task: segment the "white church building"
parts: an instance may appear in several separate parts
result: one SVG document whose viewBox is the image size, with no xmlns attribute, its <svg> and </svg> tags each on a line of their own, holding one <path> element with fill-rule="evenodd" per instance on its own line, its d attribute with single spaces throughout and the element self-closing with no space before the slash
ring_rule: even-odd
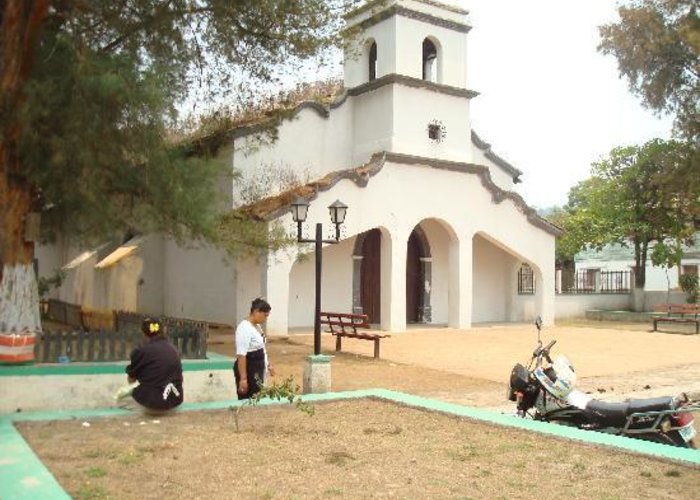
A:
<svg viewBox="0 0 700 500">
<path fill-rule="evenodd" d="M 558 229 L 539 217 L 513 190 L 522 173 L 499 157 L 471 128 L 470 103 L 478 94 L 468 88 L 467 41 L 471 27 L 465 10 L 431 0 L 371 1 L 346 18 L 354 41 L 346 50 L 343 92 L 328 106 L 310 102 L 299 105 L 291 118 L 279 124 L 277 141 L 261 146 L 256 141 L 255 127 L 233 130 L 226 152 L 245 182 L 269 168 L 286 168 L 302 173 L 310 182 L 292 192 L 272 193 L 273 198 L 248 209 L 260 217 L 295 231 L 289 203 L 301 193 L 310 204 L 305 236 L 312 237 L 314 223 L 323 222 L 325 238 L 333 232 L 327 208 L 338 199 L 348 206 L 340 243 L 323 248 L 322 310 L 363 313 L 381 329 L 394 332 L 406 330 L 408 324 L 431 324 L 466 329 L 477 323 L 529 321 L 540 314 L 547 324 L 554 321 L 555 283 L 554 254 Z M 263 295 L 273 307 L 266 329 L 273 335 L 314 324 L 314 250 L 305 245 L 231 263 L 218 249 L 183 248 L 160 236 L 148 236 L 126 243 L 117 257 L 91 252 L 76 260 L 76 253 L 38 250 L 42 272 L 70 263 L 67 277 L 56 298 L 94 308 L 124 309 L 233 324 L 246 316 L 251 299 Z M 524 269 L 532 279 L 527 294 L 519 293 L 518 281 Z M 236 182 L 231 188 L 231 208 L 242 203 Z"/>
</svg>

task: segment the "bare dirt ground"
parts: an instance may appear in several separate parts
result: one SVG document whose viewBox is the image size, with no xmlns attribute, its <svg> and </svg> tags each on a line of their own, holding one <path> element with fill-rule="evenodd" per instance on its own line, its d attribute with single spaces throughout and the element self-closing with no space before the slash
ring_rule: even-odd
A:
<svg viewBox="0 0 700 500">
<path fill-rule="evenodd" d="M 21 430 L 43 460 L 74 498 L 321 498 L 344 497 L 500 498 L 551 497 L 562 494 L 578 498 L 696 498 L 700 469 L 504 429 L 374 401 L 316 405 L 317 414 L 310 418 L 290 407 L 245 409 L 241 413 L 241 432 L 235 433 L 230 412 L 183 412 L 158 422 L 136 416 L 122 419 L 93 420 L 89 429 L 76 422 L 21 423 Z M 372 342 L 345 338 L 342 353 L 334 353 L 334 337 L 323 334 L 323 352 L 336 355 L 332 362 L 333 391 L 381 387 L 457 403 L 508 411 L 513 409 L 505 399 L 505 385 L 514 362 L 526 362 L 536 343 L 536 330 L 527 324 L 456 330 L 442 329 L 410 330 L 382 341 L 380 361 L 372 358 Z M 651 333 L 648 326 L 576 322 L 543 330 L 542 341 L 559 340 L 553 352 L 566 354 L 577 368 L 580 388 L 602 399 L 615 400 L 700 391 L 700 336 Z M 291 375 L 301 384 L 304 357 L 312 353 L 313 338 L 308 332 L 269 340 L 269 354 L 279 381 Z M 233 331 L 217 330 L 212 333 L 210 351 L 233 356 Z"/>
<path fill-rule="evenodd" d="M 631 455 L 622 452 L 559 440 L 518 430 L 499 428 L 380 401 L 368 400 L 315 404 L 316 414 L 310 417 L 289 406 L 243 409 L 240 416 L 241 431 L 235 432 L 230 411 L 204 412 L 183 412 L 155 421 L 133 417 L 93 420 L 88 428 L 79 421 L 28 422 L 20 424 L 20 430 L 71 496 L 78 499 L 211 498 L 291 499 L 296 498 L 528 498 L 581 498 L 604 499 L 629 498 L 697 498 L 700 469 Z"/>
<path fill-rule="evenodd" d="M 381 341 L 381 360 L 372 359 L 373 342 L 354 339 L 343 339 L 343 353 L 335 353 L 335 339 L 328 334 L 322 334 L 322 352 L 335 355 L 332 364 L 333 391 L 375 387 L 383 387 L 473 406 L 501 408 L 509 404 L 504 400 L 507 379 L 515 362 L 526 364 L 537 342 L 537 331 L 531 325 L 506 325 L 460 330 L 442 329 L 410 330 Z M 650 332 L 649 325 L 636 323 L 626 324 L 579 321 L 575 324 L 545 328 L 542 333 L 542 341 L 558 340 L 552 354 L 565 354 L 572 362 L 577 371 L 579 388 L 601 399 L 618 400 L 630 397 L 652 397 L 677 394 L 684 391 L 700 392 L 700 336 Z M 298 333 L 285 338 L 272 338 L 269 345 L 270 358 L 280 377 L 292 376 L 301 381 L 304 356 L 312 353 L 313 337 L 310 333 Z M 220 332 L 212 337 L 211 350 L 228 355 L 234 355 L 233 332 Z"/>
</svg>

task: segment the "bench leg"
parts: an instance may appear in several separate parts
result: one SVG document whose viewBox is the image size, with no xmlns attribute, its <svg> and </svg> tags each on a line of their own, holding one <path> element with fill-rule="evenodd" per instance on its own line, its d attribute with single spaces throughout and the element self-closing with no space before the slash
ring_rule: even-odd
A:
<svg viewBox="0 0 700 500">
<path fill-rule="evenodd" d="M 375 359 L 379 359 L 380 350 L 379 347 L 379 343 L 380 339 L 379 338 L 375 338 L 377 339 L 374 339 L 374 357 Z"/>
<path fill-rule="evenodd" d="M 653 331 L 657 331 L 657 324 L 658 320 L 657 319 L 653 319 Z"/>
<path fill-rule="evenodd" d="M 336 352 L 341 352 L 341 337 L 340 335 L 336 335 Z"/>
</svg>

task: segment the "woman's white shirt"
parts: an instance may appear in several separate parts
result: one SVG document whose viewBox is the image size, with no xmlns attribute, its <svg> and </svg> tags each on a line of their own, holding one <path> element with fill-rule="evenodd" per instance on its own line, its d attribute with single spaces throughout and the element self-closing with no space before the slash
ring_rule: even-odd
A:
<svg viewBox="0 0 700 500">
<path fill-rule="evenodd" d="M 264 338 L 260 329 L 254 325 L 248 320 L 244 320 L 239 323 L 235 333 L 236 355 L 244 356 L 249 352 L 253 352 L 265 347 Z"/>
</svg>

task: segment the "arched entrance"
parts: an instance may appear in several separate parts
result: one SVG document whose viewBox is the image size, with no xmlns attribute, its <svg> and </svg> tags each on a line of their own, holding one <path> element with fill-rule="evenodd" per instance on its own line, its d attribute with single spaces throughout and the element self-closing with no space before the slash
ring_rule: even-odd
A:
<svg viewBox="0 0 700 500">
<path fill-rule="evenodd" d="M 356 269 L 359 268 L 359 279 L 355 301 L 359 303 L 360 311 L 355 308 L 354 312 L 361 312 L 367 315 L 370 323 L 377 324 L 381 323 L 381 233 L 379 229 L 373 229 L 358 236 L 354 258 L 356 259 Z"/>
<path fill-rule="evenodd" d="M 416 226 L 410 235 L 407 244 L 406 273 L 406 323 L 423 323 L 430 322 L 430 299 L 426 292 L 427 283 L 430 279 L 428 266 L 430 262 L 430 249 L 426 235 L 420 226 Z"/>
</svg>

